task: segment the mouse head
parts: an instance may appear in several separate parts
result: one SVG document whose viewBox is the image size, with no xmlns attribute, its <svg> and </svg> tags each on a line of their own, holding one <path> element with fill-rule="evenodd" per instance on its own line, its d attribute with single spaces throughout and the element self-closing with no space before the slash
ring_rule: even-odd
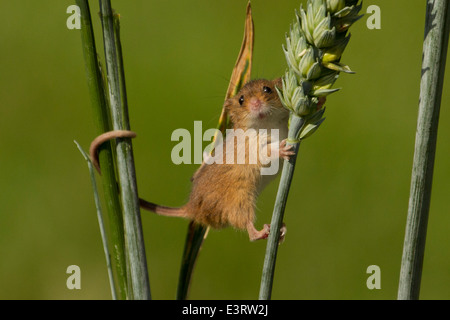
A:
<svg viewBox="0 0 450 320">
<path fill-rule="evenodd" d="M 282 82 L 280 78 L 271 81 L 263 79 L 253 80 L 244 85 L 238 93 L 232 98 L 225 101 L 225 107 L 230 116 L 235 128 L 255 128 L 255 129 L 268 127 L 274 121 L 279 121 L 287 118 L 289 113 L 282 105 L 275 87 L 282 88 Z"/>
</svg>

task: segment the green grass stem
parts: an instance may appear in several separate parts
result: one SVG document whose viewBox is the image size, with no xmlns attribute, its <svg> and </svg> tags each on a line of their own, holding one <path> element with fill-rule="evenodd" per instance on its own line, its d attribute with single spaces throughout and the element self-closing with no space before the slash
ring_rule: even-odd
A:
<svg viewBox="0 0 450 320">
<path fill-rule="evenodd" d="M 142 227 L 141 221 L 139 199 L 137 189 L 134 161 L 131 139 L 128 138 L 117 139 L 116 150 L 117 166 L 120 188 L 120 194 L 122 201 L 125 242 L 127 257 L 129 280 L 129 285 L 131 285 L 132 293 L 131 299 L 142 300 L 151 299 L 150 289 Z M 109 97 L 112 121 L 114 130 L 130 130 L 126 106 L 121 99 L 125 99 L 123 70 L 121 70 L 121 65 L 122 57 L 119 56 L 117 48 L 117 39 L 114 28 L 114 20 L 110 0 L 100 0 L 100 10 L 102 22 L 104 44 L 108 82 L 109 86 Z"/>
<path fill-rule="evenodd" d="M 105 255 L 111 291 L 112 297 L 113 300 L 117 300 L 116 287 L 110 253 L 108 242 L 107 234 L 104 222 L 103 214 L 95 176 L 95 168 L 90 160 L 89 156 L 82 148 L 77 141 L 74 141 L 82 155 L 87 162 L 94 194 L 94 198 L 97 214 L 102 241 Z"/>
<path fill-rule="evenodd" d="M 283 167 L 273 212 L 271 223 L 271 230 L 267 242 L 266 251 L 263 268 L 259 297 L 260 300 L 269 300 L 271 296 L 276 261 L 280 235 L 280 230 L 282 226 L 284 213 L 290 187 L 293 177 L 295 166 L 300 144 L 297 140 L 300 132 L 305 124 L 304 118 L 299 117 L 293 113 L 291 113 L 289 131 L 287 145 L 293 145 L 294 156 L 290 157 L 289 161 L 283 161 Z"/>
<path fill-rule="evenodd" d="M 420 97 L 415 147 L 411 183 L 409 203 L 398 291 L 398 300 L 414 300 L 419 298 L 422 271 L 430 203 L 435 155 L 439 116 L 448 44 L 450 21 L 450 5 L 448 0 L 428 0 L 427 4 L 422 66 L 422 74 L 420 90 Z"/>
<path fill-rule="evenodd" d="M 108 236 L 112 247 L 113 265 L 114 274 L 116 279 L 116 296 L 120 299 L 127 299 L 126 253 L 125 253 L 122 210 L 120 201 L 118 197 L 119 192 L 116 180 L 112 146 L 112 142 L 105 142 L 99 149 L 98 153 L 100 165 L 102 169 L 102 182 L 104 197 L 106 201 L 106 209 L 109 221 L 108 226 Z M 85 63 L 88 87 L 90 94 L 97 135 L 111 130 L 110 118 L 105 90 L 105 85 L 98 58 L 88 0 L 77 0 L 76 3 L 80 9 L 82 46 Z"/>
<path fill-rule="evenodd" d="M 280 182 L 274 207 L 264 262 L 259 297 L 260 301 L 271 299 L 272 288 L 280 234 L 285 209 L 300 144 L 300 141 L 312 135 L 324 121 L 323 117 L 325 110 L 324 104 L 327 96 L 339 90 L 331 88 L 341 72 L 354 73 L 347 65 L 341 63 L 341 56 L 350 38 L 348 30 L 351 25 L 363 16 L 359 15 L 362 5 L 358 0 L 342 0 L 338 1 L 324 0 L 308 0 L 305 9 L 300 4 L 300 10 L 296 12 L 296 18 L 289 31 L 286 35 L 286 45 L 282 47 L 289 67 L 282 79 L 282 86 L 276 89 L 282 103 L 290 112 L 287 146 L 292 145 L 295 155 L 284 161 Z"/>
<path fill-rule="evenodd" d="M 176 298 L 178 300 L 186 300 L 187 298 L 191 280 L 197 258 L 206 234 L 208 228 L 204 226 L 197 224 L 193 222 L 190 222 L 189 225 L 182 257 L 182 261 L 180 270 L 179 279 Z"/>
</svg>

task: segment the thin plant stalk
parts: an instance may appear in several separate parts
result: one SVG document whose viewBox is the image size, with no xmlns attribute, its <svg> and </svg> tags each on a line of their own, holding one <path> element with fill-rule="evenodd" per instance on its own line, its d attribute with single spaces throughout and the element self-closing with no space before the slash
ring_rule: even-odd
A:
<svg viewBox="0 0 450 320">
<path fill-rule="evenodd" d="M 117 300 L 116 290 L 116 286 L 112 266 L 111 257 L 108 242 L 107 233 L 105 227 L 103 216 L 102 208 L 99 195 L 96 181 L 95 176 L 95 170 L 93 165 L 87 153 L 81 147 L 78 142 L 74 141 L 87 163 L 89 169 L 92 187 L 93 187 L 94 198 L 97 214 L 102 241 L 106 260 L 106 262 L 112 297 L 113 300 Z"/>
<path fill-rule="evenodd" d="M 293 114 L 291 114 L 290 124 L 287 145 L 293 145 L 292 150 L 296 153 L 287 161 L 283 161 L 283 167 L 273 212 L 271 223 L 271 231 L 268 238 L 267 243 L 260 289 L 259 298 L 261 300 L 267 300 L 271 299 L 271 295 L 276 261 L 280 235 L 280 230 L 282 226 L 285 208 L 294 172 L 296 160 L 297 159 L 300 143 L 297 138 L 305 123 L 304 119 Z"/>
<path fill-rule="evenodd" d="M 129 123 L 128 105 L 127 98 L 125 78 L 124 67 L 120 34 L 120 14 L 113 14 L 114 31 L 117 54 L 117 62 L 120 87 L 120 93 L 123 113 L 124 121 L 123 119 L 124 124 Z"/>
<path fill-rule="evenodd" d="M 244 35 L 240 51 L 232 73 L 225 99 L 227 99 L 235 95 L 245 83 L 250 80 L 252 65 L 252 61 L 254 41 L 254 26 L 252 16 L 251 5 L 249 0 L 246 9 L 246 15 L 244 31 Z M 195 264 L 204 239 L 208 232 L 208 228 L 190 221 L 188 229 L 182 260 L 177 291 L 177 300 L 186 300 Z M 218 121 L 218 128 L 223 134 L 228 127 L 229 123 L 229 117 L 224 107 Z"/>
<path fill-rule="evenodd" d="M 177 300 L 186 300 L 187 298 L 192 276 L 196 262 L 199 253 L 204 240 L 206 236 L 208 231 L 208 227 L 201 225 L 191 221 L 189 224 L 183 253 L 181 266 L 180 271 L 176 297 Z"/>
<path fill-rule="evenodd" d="M 122 138 L 117 140 L 116 148 L 117 166 L 122 204 L 124 225 L 124 233 L 128 267 L 127 271 L 130 277 L 129 282 L 132 291 L 130 297 L 131 299 L 142 300 L 151 299 L 150 288 L 140 212 L 139 199 L 137 189 L 134 161 L 131 138 Z M 120 76 L 123 71 L 120 71 L 120 62 L 122 58 L 118 56 L 117 47 L 117 39 L 114 30 L 114 24 L 111 4 L 109 0 L 100 0 L 100 9 L 102 21 L 103 35 L 109 91 L 109 97 L 112 120 L 114 130 L 130 130 L 126 106 L 123 102 L 125 92 L 123 92 L 124 86 L 121 81 L 125 80 Z"/>
<path fill-rule="evenodd" d="M 123 227 L 122 210 L 120 201 L 118 197 L 119 192 L 116 181 L 116 177 L 112 150 L 110 142 L 106 142 L 99 148 L 98 155 L 100 165 L 102 169 L 102 182 L 104 197 L 106 201 L 106 209 L 109 221 L 108 237 L 112 245 L 113 267 L 113 272 L 117 281 L 115 290 L 117 298 L 122 299 L 127 299 L 126 257 L 125 253 Z M 86 69 L 87 80 L 89 88 L 97 135 L 111 130 L 110 119 L 104 81 L 98 58 L 90 13 L 89 4 L 87 0 L 77 0 L 76 3 L 80 9 L 82 46 Z"/>
<path fill-rule="evenodd" d="M 361 18 L 359 14 L 362 6 L 359 0 L 308 0 L 305 9 L 300 4 L 300 10 L 296 12 L 296 18 L 289 31 L 286 35 L 286 46 L 282 46 L 289 66 L 282 80 L 282 88 L 275 87 L 284 107 L 290 110 L 289 127 L 287 146 L 292 145 L 295 155 L 283 163 L 283 168 L 274 208 L 264 262 L 259 295 L 259 300 L 267 300 L 271 298 L 277 253 L 284 213 L 298 153 L 300 141 L 312 135 L 324 121 L 323 115 L 325 111 L 324 104 L 327 96 L 339 90 L 331 88 L 341 72 L 354 73 L 348 66 L 341 63 L 341 56 L 350 39 L 349 29 L 352 24 Z"/>
<path fill-rule="evenodd" d="M 422 271 L 430 203 L 438 126 L 440 108 L 448 44 L 450 23 L 450 5 L 448 0 L 428 0 L 427 4 L 423 52 L 422 71 L 419 108 L 411 183 L 409 203 L 398 291 L 398 300 L 415 300 L 419 298 Z"/>
</svg>

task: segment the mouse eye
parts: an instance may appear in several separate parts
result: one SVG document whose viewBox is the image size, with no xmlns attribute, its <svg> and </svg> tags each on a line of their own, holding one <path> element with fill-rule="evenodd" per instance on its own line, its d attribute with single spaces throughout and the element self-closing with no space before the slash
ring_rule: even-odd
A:
<svg viewBox="0 0 450 320">
<path fill-rule="evenodd" d="M 272 91 L 273 90 L 269 87 L 265 86 L 264 85 L 263 90 L 265 93 L 269 93 L 269 95 Z"/>
<path fill-rule="evenodd" d="M 242 107 L 242 105 L 244 101 L 244 96 L 242 95 L 239 99 L 239 103 Z"/>
</svg>

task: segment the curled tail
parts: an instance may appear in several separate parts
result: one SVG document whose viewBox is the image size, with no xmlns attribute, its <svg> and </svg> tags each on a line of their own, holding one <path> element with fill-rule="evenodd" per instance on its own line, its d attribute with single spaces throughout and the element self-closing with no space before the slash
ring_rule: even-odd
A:
<svg viewBox="0 0 450 320">
<path fill-rule="evenodd" d="M 184 208 L 184 207 L 175 208 L 171 207 L 161 206 L 147 201 L 142 199 L 138 199 L 140 200 L 140 207 L 147 210 L 151 211 L 159 215 L 177 217 L 182 217 L 186 218 L 188 217 L 187 213 Z"/>
</svg>

